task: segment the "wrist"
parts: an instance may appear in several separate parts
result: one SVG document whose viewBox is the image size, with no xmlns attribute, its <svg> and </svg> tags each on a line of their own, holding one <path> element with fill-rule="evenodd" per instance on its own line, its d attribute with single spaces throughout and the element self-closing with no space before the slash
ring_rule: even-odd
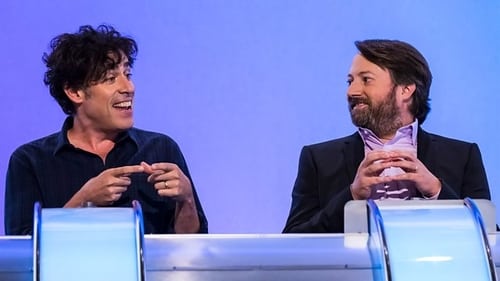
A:
<svg viewBox="0 0 500 281">
<path fill-rule="evenodd" d="M 442 185 L 441 187 L 441 182 L 436 177 L 436 184 L 433 186 L 435 186 L 432 191 L 426 193 L 422 193 L 424 199 L 428 199 L 433 200 L 437 199 L 441 191 Z"/>
<path fill-rule="evenodd" d="M 357 195 L 353 188 L 353 184 L 352 183 L 349 187 L 351 193 L 351 197 L 352 196 L 354 200 L 360 200 L 361 197 Z"/>
<path fill-rule="evenodd" d="M 75 195 L 73 199 L 75 200 L 79 207 L 87 207 L 92 206 L 95 204 L 91 201 L 90 201 L 85 191 L 81 190 L 79 190 Z"/>
</svg>

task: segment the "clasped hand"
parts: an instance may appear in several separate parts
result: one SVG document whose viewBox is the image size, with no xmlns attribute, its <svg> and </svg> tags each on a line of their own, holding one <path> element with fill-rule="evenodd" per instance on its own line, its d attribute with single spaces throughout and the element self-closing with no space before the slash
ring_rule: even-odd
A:
<svg viewBox="0 0 500 281">
<path fill-rule="evenodd" d="M 441 183 L 425 166 L 416 156 L 413 152 L 402 150 L 394 150 L 390 151 L 380 150 L 376 150 L 366 153 L 365 157 L 360 164 L 351 187 L 351 192 L 354 199 L 359 200 L 364 200 L 369 198 L 374 185 L 387 183 L 393 181 L 400 181 L 404 180 L 413 182 L 418 190 L 426 197 L 432 197 L 439 193 L 441 189 Z M 391 167 L 395 167 L 400 168 L 405 172 L 397 175 L 381 176 L 382 172 L 386 169 Z"/>
</svg>

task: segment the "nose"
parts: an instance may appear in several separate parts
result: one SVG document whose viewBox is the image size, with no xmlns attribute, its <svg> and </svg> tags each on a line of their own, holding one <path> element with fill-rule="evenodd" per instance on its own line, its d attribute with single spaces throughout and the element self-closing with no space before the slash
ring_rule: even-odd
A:
<svg viewBox="0 0 500 281">
<path fill-rule="evenodd" d="M 347 89 L 347 96 L 349 97 L 353 97 L 362 95 L 362 85 L 355 80 L 352 80 L 350 84 Z"/>
<path fill-rule="evenodd" d="M 123 74 L 119 76 L 119 90 L 121 94 L 133 95 L 135 90 L 135 86 L 130 77 Z"/>
</svg>

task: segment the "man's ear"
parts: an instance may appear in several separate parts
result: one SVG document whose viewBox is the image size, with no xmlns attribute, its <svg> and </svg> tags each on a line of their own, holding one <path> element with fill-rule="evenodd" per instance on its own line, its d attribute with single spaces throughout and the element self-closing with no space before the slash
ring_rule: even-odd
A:
<svg viewBox="0 0 500 281">
<path fill-rule="evenodd" d="M 404 99 L 407 100 L 407 99 L 411 99 L 413 95 L 414 94 L 416 89 L 416 85 L 414 84 L 407 84 L 409 85 L 404 85 L 402 86 L 402 90 L 401 94 L 402 94 Z"/>
<path fill-rule="evenodd" d="M 78 90 L 67 87 L 66 88 L 65 86 L 64 91 L 67 96 L 73 103 L 78 104 L 82 103 L 84 94 L 82 90 Z"/>
</svg>

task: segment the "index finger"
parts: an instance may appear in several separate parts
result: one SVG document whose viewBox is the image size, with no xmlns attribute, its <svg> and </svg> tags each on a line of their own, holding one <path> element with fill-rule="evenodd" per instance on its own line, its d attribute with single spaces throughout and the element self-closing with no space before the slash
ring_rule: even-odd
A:
<svg viewBox="0 0 500 281">
<path fill-rule="evenodd" d="M 367 153 L 365 159 L 366 165 L 369 165 L 377 161 L 389 159 L 390 157 L 390 155 L 388 151 L 382 150 L 374 150 Z"/>
<path fill-rule="evenodd" d="M 144 171 L 144 167 L 140 165 L 132 165 L 128 166 L 123 166 L 111 169 L 113 175 L 118 176 L 125 176 L 129 175 L 133 173 L 139 173 Z"/>
<path fill-rule="evenodd" d="M 164 162 L 160 162 L 162 163 L 155 163 L 150 166 L 154 169 L 159 169 L 164 171 L 167 172 L 174 170 L 179 169 L 177 165 L 174 163 Z"/>
<path fill-rule="evenodd" d="M 398 150 L 393 150 L 390 152 L 392 157 L 408 159 L 414 159 L 416 156 L 416 152 L 415 150 L 397 149 Z"/>
</svg>

